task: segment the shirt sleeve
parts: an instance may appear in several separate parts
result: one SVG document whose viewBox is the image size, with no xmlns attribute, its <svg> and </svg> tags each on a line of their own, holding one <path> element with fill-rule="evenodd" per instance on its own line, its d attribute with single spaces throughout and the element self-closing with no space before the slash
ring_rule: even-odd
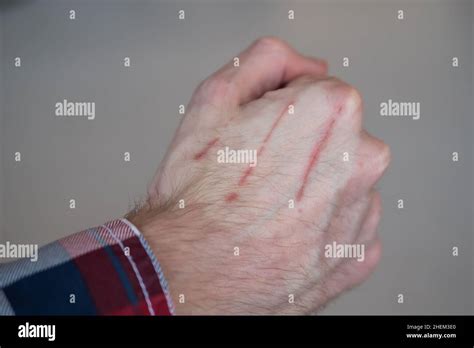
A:
<svg viewBox="0 0 474 348">
<path fill-rule="evenodd" d="M 96 227 L 85 230 L 54 242 L 39 249 L 37 258 L 24 259 L 0 265 L 0 315 L 174 315 L 174 308 L 163 273 L 159 264 L 145 239 L 135 226 L 125 219 L 117 219 Z"/>
</svg>

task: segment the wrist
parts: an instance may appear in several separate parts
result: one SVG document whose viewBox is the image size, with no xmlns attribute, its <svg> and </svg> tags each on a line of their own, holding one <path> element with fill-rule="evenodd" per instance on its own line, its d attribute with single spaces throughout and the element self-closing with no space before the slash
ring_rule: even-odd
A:
<svg viewBox="0 0 474 348">
<path fill-rule="evenodd" d="M 167 282 L 170 297 L 174 304 L 180 303 L 180 294 L 187 292 L 185 288 L 191 283 L 191 278 L 187 271 L 187 258 L 189 254 L 183 247 L 187 238 L 189 239 L 191 230 L 188 223 L 189 219 L 185 215 L 180 212 L 164 206 L 156 206 L 147 202 L 146 204 L 132 211 L 126 215 L 126 219 L 136 227 L 143 236 L 161 267 L 163 275 Z M 180 305 L 179 308 L 175 308 L 177 314 L 182 314 L 182 310 L 185 306 Z"/>
<path fill-rule="evenodd" d="M 179 236 L 173 232 L 176 229 L 172 226 L 169 212 L 165 208 L 154 206 L 148 203 L 128 213 L 125 217 L 129 221 L 139 230 L 155 255 L 159 260 L 162 265 L 168 263 L 170 249 L 172 250 L 177 241 L 172 241 Z"/>
</svg>

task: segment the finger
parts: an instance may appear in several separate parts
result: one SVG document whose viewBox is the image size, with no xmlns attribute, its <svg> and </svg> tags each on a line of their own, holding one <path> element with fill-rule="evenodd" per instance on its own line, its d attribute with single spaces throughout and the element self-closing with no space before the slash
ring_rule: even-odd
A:
<svg viewBox="0 0 474 348">
<path fill-rule="evenodd" d="M 305 57 L 299 54 L 286 43 L 276 38 L 266 37 L 258 40 L 238 56 L 239 65 L 235 66 L 234 61 L 227 64 L 202 83 L 196 99 L 213 102 L 219 101 L 236 105 L 244 104 L 258 98 L 266 92 L 276 89 L 299 76 L 307 75 L 321 76 L 327 74 L 327 63 L 323 60 Z"/>
<path fill-rule="evenodd" d="M 324 241 L 325 251 L 321 256 L 321 262 L 325 264 L 330 273 L 330 270 L 346 260 L 332 254 L 326 254 L 326 248 L 331 248 L 335 245 L 349 245 L 355 243 L 359 236 L 362 228 L 372 208 L 375 191 L 355 201 L 349 202 L 339 207 L 331 221 L 328 231 L 330 231 Z"/>
<path fill-rule="evenodd" d="M 347 196 L 358 197 L 367 192 L 375 185 L 385 172 L 390 162 L 390 158 L 391 156 L 389 147 L 382 141 L 369 134 L 367 131 L 363 130 L 361 134 L 361 139 L 355 157 L 356 164 L 354 172 L 346 187 Z"/>
<path fill-rule="evenodd" d="M 361 227 L 360 232 L 356 240 L 356 244 L 369 244 L 375 239 L 377 234 L 377 230 L 379 225 L 382 213 L 382 204 L 380 194 L 376 191 L 374 191 L 372 198 L 371 204 L 368 212 L 363 222 Z"/>
<path fill-rule="evenodd" d="M 364 219 L 361 225 L 360 232 L 355 241 L 356 244 L 364 244 L 364 253 L 363 260 L 351 259 L 344 260 L 324 277 L 322 283 L 315 287 L 316 292 L 320 297 L 324 297 L 325 301 L 329 301 L 342 293 L 359 284 L 365 280 L 375 268 L 381 256 L 381 245 L 377 235 L 377 229 L 380 221 L 381 213 L 381 201 L 380 194 L 376 191 L 371 192 L 370 206 Z"/>
<path fill-rule="evenodd" d="M 347 202 L 342 204 L 335 213 L 330 226 L 331 236 L 327 235 L 330 239 L 341 243 L 350 243 L 355 241 L 368 214 L 372 203 L 372 194 L 367 194 L 354 201 Z"/>
<path fill-rule="evenodd" d="M 302 300 L 306 303 L 313 303 L 313 312 L 321 310 L 327 303 L 366 280 L 375 269 L 381 257 L 382 247 L 380 241 L 377 237 L 371 244 L 366 247 L 364 258 L 361 262 L 354 260 L 349 260 L 338 265 L 333 272 L 330 273 L 305 294 Z"/>
</svg>

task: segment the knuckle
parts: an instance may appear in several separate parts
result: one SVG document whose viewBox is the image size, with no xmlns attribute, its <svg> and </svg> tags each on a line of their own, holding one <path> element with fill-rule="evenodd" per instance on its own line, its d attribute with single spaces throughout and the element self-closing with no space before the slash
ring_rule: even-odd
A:
<svg viewBox="0 0 474 348">
<path fill-rule="evenodd" d="M 324 90 L 328 97 L 327 99 L 331 106 L 335 108 L 338 114 L 345 114 L 349 113 L 353 114 L 360 111 L 363 103 L 363 99 L 361 93 L 357 89 L 350 85 L 334 77 L 330 77 L 321 81 Z"/>
<path fill-rule="evenodd" d="M 375 203 L 375 207 L 374 216 L 372 221 L 374 228 L 375 231 L 380 222 L 383 212 L 383 208 L 381 200 L 379 200 Z"/>
<path fill-rule="evenodd" d="M 353 87 L 347 84 L 343 83 L 339 85 L 339 92 L 338 100 L 336 104 L 335 109 L 336 116 L 346 121 L 347 121 L 346 125 L 351 125 L 346 129 L 350 129 L 353 131 L 359 131 L 362 126 L 362 120 L 363 116 L 362 109 L 362 97 L 359 91 Z"/>
<path fill-rule="evenodd" d="M 369 134 L 366 138 L 365 136 L 359 146 L 359 155 L 358 164 L 355 170 L 357 177 L 359 177 L 372 185 L 380 179 L 388 167 L 391 160 L 391 152 L 389 146 L 379 139 Z M 374 198 L 378 200 L 379 196 Z"/>
<path fill-rule="evenodd" d="M 381 175 L 387 169 L 391 161 L 391 151 L 389 146 L 385 143 L 381 141 L 379 141 L 377 146 L 376 153 L 374 153 L 374 159 L 376 162 L 376 166 L 377 170 Z"/>
<path fill-rule="evenodd" d="M 304 75 L 294 78 L 290 83 L 286 85 L 286 89 L 293 90 L 299 93 L 303 93 L 307 92 L 309 94 L 313 95 L 317 95 L 322 91 L 318 87 L 318 80 L 316 77 L 309 75 Z"/>
<path fill-rule="evenodd" d="M 325 91 L 329 93 L 333 93 L 338 89 L 340 85 L 343 85 L 343 82 L 338 79 L 337 78 L 332 76 L 329 76 L 323 79 L 320 79 L 320 83 L 322 87 Z"/>
<path fill-rule="evenodd" d="M 361 93 L 355 88 L 347 84 L 343 84 L 340 86 L 341 92 L 340 90 L 341 96 L 341 105 L 347 112 L 354 113 L 361 108 L 363 102 Z"/>
<path fill-rule="evenodd" d="M 222 77 L 216 76 L 207 79 L 202 82 L 198 88 L 198 99 L 205 102 L 221 100 L 225 98 L 231 94 L 233 90 L 233 85 L 228 81 Z"/>
<path fill-rule="evenodd" d="M 371 204 L 372 206 L 370 211 L 370 215 L 371 215 L 369 220 L 371 225 L 375 228 L 378 223 L 379 222 L 382 215 L 382 202 L 380 194 L 378 191 L 374 191 L 372 198 Z"/>
<path fill-rule="evenodd" d="M 347 83 L 336 78 L 332 78 L 327 81 L 330 87 L 336 94 L 339 100 L 343 103 L 357 103 L 362 101 L 361 95 L 357 89 Z"/>
<path fill-rule="evenodd" d="M 377 265 L 379 264 L 382 254 L 382 245 L 380 241 L 376 240 L 369 248 L 368 252 L 370 252 L 369 256 L 365 262 L 368 268 L 369 272 L 374 270 Z"/>
<path fill-rule="evenodd" d="M 375 191 L 373 195 L 373 200 L 375 214 L 376 213 L 379 217 L 382 213 L 382 202 L 380 193 L 377 191 Z"/>
<path fill-rule="evenodd" d="M 311 89 L 316 87 L 319 81 L 317 77 L 310 75 L 303 75 L 298 77 L 293 80 L 295 84 L 305 86 L 303 87 Z"/>
<path fill-rule="evenodd" d="M 258 49 L 267 50 L 273 50 L 271 51 L 278 50 L 283 51 L 288 49 L 288 45 L 283 41 L 280 39 L 276 37 L 270 36 L 266 36 L 260 38 L 255 41 L 253 46 Z"/>
<path fill-rule="evenodd" d="M 363 101 L 363 99 L 361 93 L 355 88 L 351 86 L 348 87 L 348 92 L 346 98 L 346 103 L 348 103 L 349 105 L 353 105 L 356 107 L 353 109 L 356 109 L 362 105 Z"/>
<path fill-rule="evenodd" d="M 387 168 L 391 161 L 391 152 L 390 148 L 386 143 L 382 143 L 381 156 L 381 162 L 385 169 Z"/>
</svg>

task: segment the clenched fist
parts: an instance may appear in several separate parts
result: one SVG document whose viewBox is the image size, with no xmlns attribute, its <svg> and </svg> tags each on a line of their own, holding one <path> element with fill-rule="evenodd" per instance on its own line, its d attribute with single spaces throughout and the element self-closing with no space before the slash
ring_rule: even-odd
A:
<svg viewBox="0 0 474 348">
<path fill-rule="evenodd" d="M 327 76 L 327 67 L 324 61 L 301 56 L 286 44 L 274 38 L 262 38 L 238 56 L 238 64 L 233 60 L 204 81 L 195 92 L 180 126 L 149 190 L 149 202 L 128 217 L 144 234 L 161 264 L 178 314 L 313 314 L 330 300 L 364 280 L 372 271 L 380 258 L 381 248 L 376 231 L 381 213 L 381 199 L 373 187 L 388 166 L 390 155 L 388 146 L 362 129 L 362 103 L 360 94 L 352 87 L 335 78 Z"/>
</svg>

